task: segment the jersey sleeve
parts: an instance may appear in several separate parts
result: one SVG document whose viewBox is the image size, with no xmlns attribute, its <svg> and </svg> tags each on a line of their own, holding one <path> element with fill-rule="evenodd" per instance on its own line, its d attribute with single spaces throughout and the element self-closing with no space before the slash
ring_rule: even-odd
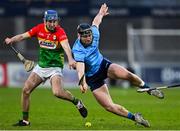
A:
<svg viewBox="0 0 180 131">
<path fill-rule="evenodd" d="M 99 29 L 94 25 L 92 26 L 91 27 L 93 35 L 93 37 L 98 38 L 98 40 L 100 36 Z"/>
<path fill-rule="evenodd" d="M 38 25 L 34 27 L 29 30 L 28 32 L 30 36 L 31 37 L 36 36 L 39 30 L 40 26 Z"/>
<path fill-rule="evenodd" d="M 75 60 L 75 61 L 80 62 L 84 62 L 84 61 L 86 54 L 84 51 L 79 48 L 80 47 L 75 44 L 74 45 L 76 46 L 73 46 L 72 50 L 73 56 Z"/>
<path fill-rule="evenodd" d="M 85 57 L 85 53 L 81 51 L 74 49 L 73 51 L 72 49 L 73 56 L 75 60 L 75 61 L 80 62 L 84 62 Z"/>
<path fill-rule="evenodd" d="M 92 25 L 91 28 L 93 36 L 93 41 L 95 41 L 91 44 L 98 47 L 99 46 L 99 42 L 100 36 L 99 29 L 94 25 Z"/>
<path fill-rule="evenodd" d="M 63 41 L 64 40 L 68 39 L 66 34 L 64 30 L 62 28 L 59 30 L 58 37 L 59 42 Z"/>
</svg>

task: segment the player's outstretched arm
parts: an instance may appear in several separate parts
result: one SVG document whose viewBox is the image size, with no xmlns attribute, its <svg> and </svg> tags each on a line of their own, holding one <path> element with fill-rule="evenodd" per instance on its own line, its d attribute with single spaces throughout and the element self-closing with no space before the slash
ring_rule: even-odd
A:
<svg viewBox="0 0 180 131">
<path fill-rule="evenodd" d="M 6 45 L 7 44 L 11 44 L 22 41 L 23 40 L 30 37 L 29 33 L 27 32 L 26 32 L 22 34 L 19 34 L 11 38 L 8 38 L 8 36 L 5 40 Z"/>
<path fill-rule="evenodd" d="M 96 25 L 94 26 L 99 27 L 100 23 L 101 25 L 102 19 L 103 17 L 109 14 L 108 10 L 108 6 L 104 3 L 105 4 L 102 4 L 100 9 L 98 13 L 95 17 L 92 23 L 92 25 Z"/>
<path fill-rule="evenodd" d="M 72 67 L 74 69 L 76 65 L 76 63 L 72 56 L 71 50 L 68 40 L 65 40 L 61 42 L 61 45 L 64 50 L 66 54 L 68 59 L 69 66 L 70 70 Z"/>
<path fill-rule="evenodd" d="M 76 69 L 78 73 L 79 84 L 81 92 L 84 93 L 87 91 L 88 87 L 88 84 L 87 86 L 86 80 L 84 74 L 85 76 L 85 71 L 84 73 L 85 69 L 85 64 L 82 62 L 77 62 L 76 65 Z"/>
</svg>

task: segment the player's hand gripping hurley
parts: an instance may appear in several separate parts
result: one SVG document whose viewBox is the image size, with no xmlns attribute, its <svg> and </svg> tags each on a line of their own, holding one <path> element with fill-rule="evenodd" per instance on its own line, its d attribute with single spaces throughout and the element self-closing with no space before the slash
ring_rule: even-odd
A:
<svg viewBox="0 0 180 131">
<path fill-rule="evenodd" d="M 24 67 L 27 72 L 31 71 L 34 67 L 35 64 L 34 61 L 28 60 L 18 51 L 11 45 L 13 44 L 10 44 L 11 49 L 16 53 L 16 55 L 19 59 L 24 65 Z"/>
<path fill-rule="evenodd" d="M 79 81 L 78 85 L 79 85 L 82 93 L 85 93 L 87 90 L 87 86 L 86 82 L 84 83 L 85 76 L 84 73 Z"/>
<path fill-rule="evenodd" d="M 180 84 L 173 84 L 175 85 L 164 86 L 151 88 L 142 88 L 137 90 L 137 92 L 142 93 L 143 92 L 147 92 L 152 90 L 161 89 L 172 88 L 176 87 L 180 87 Z"/>
<path fill-rule="evenodd" d="M 83 84 L 84 76 L 85 78 L 84 73 L 79 81 L 78 86 L 79 84 L 79 86 Z"/>
</svg>

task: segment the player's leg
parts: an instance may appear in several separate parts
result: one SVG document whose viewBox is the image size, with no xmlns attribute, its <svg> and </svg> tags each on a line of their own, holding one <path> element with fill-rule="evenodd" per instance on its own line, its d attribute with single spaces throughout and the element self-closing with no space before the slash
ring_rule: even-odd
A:
<svg viewBox="0 0 180 131">
<path fill-rule="evenodd" d="M 108 73 L 107 74 L 109 78 L 116 79 L 122 79 L 127 80 L 133 84 L 133 85 L 138 86 L 138 87 L 143 85 L 144 81 L 143 83 L 143 80 L 136 75 L 128 71 L 128 70 L 121 66 L 113 63 L 113 64 L 110 65 L 108 69 Z"/>
<path fill-rule="evenodd" d="M 51 78 L 50 83 L 51 81 L 52 90 L 53 94 L 57 97 L 71 102 L 77 107 L 79 111 L 82 116 L 83 117 L 87 117 L 87 110 L 85 106 L 84 105 L 81 100 L 73 96 L 69 91 L 64 89 L 62 85 L 62 79 L 60 75 L 55 75 Z"/>
<path fill-rule="evenodd" d="M 113 64 L 110 65 L 108 69 L 108 73 L 107 74 L 109 78 L 114 79 L 122 79 L 127 80 L 133 84 L 134 85 L 141 88 L 151 88 L 146 84 L 145 84 L 143 80 L 141 78 L 134 74 L 129 71 L 123 67 L 119 65 L 113 63 Z M 164 98 L 163 92 L 159 90 L 154 90 L 148 93 L 151 95 L 153 95 L 161 99 Z"/>
<path fill-rule="evenodd" d="M 17 126 L 25 126 L 30 125 L 29 120 L 28 122 L 29 115 L 29 111 L 30 99 L 30 95 L 33 90 L 42 82 L 42 79 L 35 73 L 33 71 L 25 82 L 24 86 L 22 90 L 21 100 L 22 106 L 23 116 L 22 120 L 21 120 L 16 124 L 14 125 Z"/>
<path fill-rule="evenodd" d="M 124 106 L 118 105 L 114 103 L 113 102 L 110 95 L 107 87 L 105 83 L 104 85 L 99 88 L 95 89 L 93 92 L 93 94 L 94 96 L 101 106 L 102 106 L 108 111 L 121 116 L 126 117 L 128 114 L 128 110 L 123 107 Z"/>
<path fill-rule="evenodd" d="M 52 77 L 50 81 L 51 82 L 52 90 L 52 91 L 54 95 L 55 96 L 62 99 L 72 102 L 74 99 L 73 95 L 68 91 L 64 89 L 63 90 L 62 84 L 62 80 L 61 76 L 57 75 L 56 75 Z"/>
<path fill-rule="evenodd" d="M 149 127 L 150 125 L 148 121 L 143 118 L 141 114 L 138 113 L 134 114 L 133 114 L 127 110 L 127 109 L 120 105 L 116 104 L 112 101 L 112 99 L 110 95 L 107 87 L 105 83 L 104 85 L 99 88 L 98 88 L 94 90 L 93 89 L 93 94 L 96 99 L 100 105 L 106 109 L 108 111 L 120 116 L 122 116 L 137 122 L 137 123 L 141 124 L 146 127 Z"/>
<path fill-rule="evenodd" d="M 24 85 L 24 88 L 22 90 L 22 101 L 21 99 L 22 103 L 23 109 L 24 112 L 28 112 L 29 110 L 30 96 L 31 92 L 42 82 L 42 80 L 36 73 L 32 72 L 26 81 Z"/>
</svg>

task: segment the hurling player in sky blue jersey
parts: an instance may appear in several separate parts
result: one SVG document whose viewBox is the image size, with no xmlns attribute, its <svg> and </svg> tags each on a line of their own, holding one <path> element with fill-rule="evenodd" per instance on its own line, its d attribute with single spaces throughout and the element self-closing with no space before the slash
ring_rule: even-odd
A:
<svg viewBox="0 0 180 131">
<path fill-rule="evenodd" d="M 140 113 L 136 113 L 134 114 L 129 111 L 122 106 L 114 103 L 109 93 L 108 88 L 104 81 L 106 78 L 117 79 L 122 79 L 130 81 L 132 84 L 138 87 L 143 88 L 149 88 L 149 86 L 145 84 L 146 83 L 142 80 L 136 75 L 130 72 L 126 69 L 119 65 L 115 64 L 103 57 L 98 48 L 99 46 L 100 34 L 99 30 L 99 26 L 102 21 L 103 17 L 109 14 L 108 12 L 108 8 L 106 4 L 102 4 L 102 5 L 98 13 L 95 17 L 93 21 L 91 27 L 89 24 L 85 23 L 80 24 L 77 28 L 78 36 L 78 37 L 73 46 L 72 50 L 74 58 L 77 63 L 76 64 L 76 69 L 78 73 L 78 79 L 83 81 L 80 84 L 80 89 L 84 94 L 87 90 L 89 86 L 94 96 L 101 106 L 105 108 L 108 111 L 120 116 L 122 116 L 132 120 L 146 127 L 150 127 L 150 125 L 148 121 L 144 119 Z M 164 96 L 162 92 L 158 90 L 154 90 L 150 92 L 148 92 L 148 93 L 162 99 Z M 83 77 L 84 75 L 85 73 L 85 77 Z"/>
</svg>

